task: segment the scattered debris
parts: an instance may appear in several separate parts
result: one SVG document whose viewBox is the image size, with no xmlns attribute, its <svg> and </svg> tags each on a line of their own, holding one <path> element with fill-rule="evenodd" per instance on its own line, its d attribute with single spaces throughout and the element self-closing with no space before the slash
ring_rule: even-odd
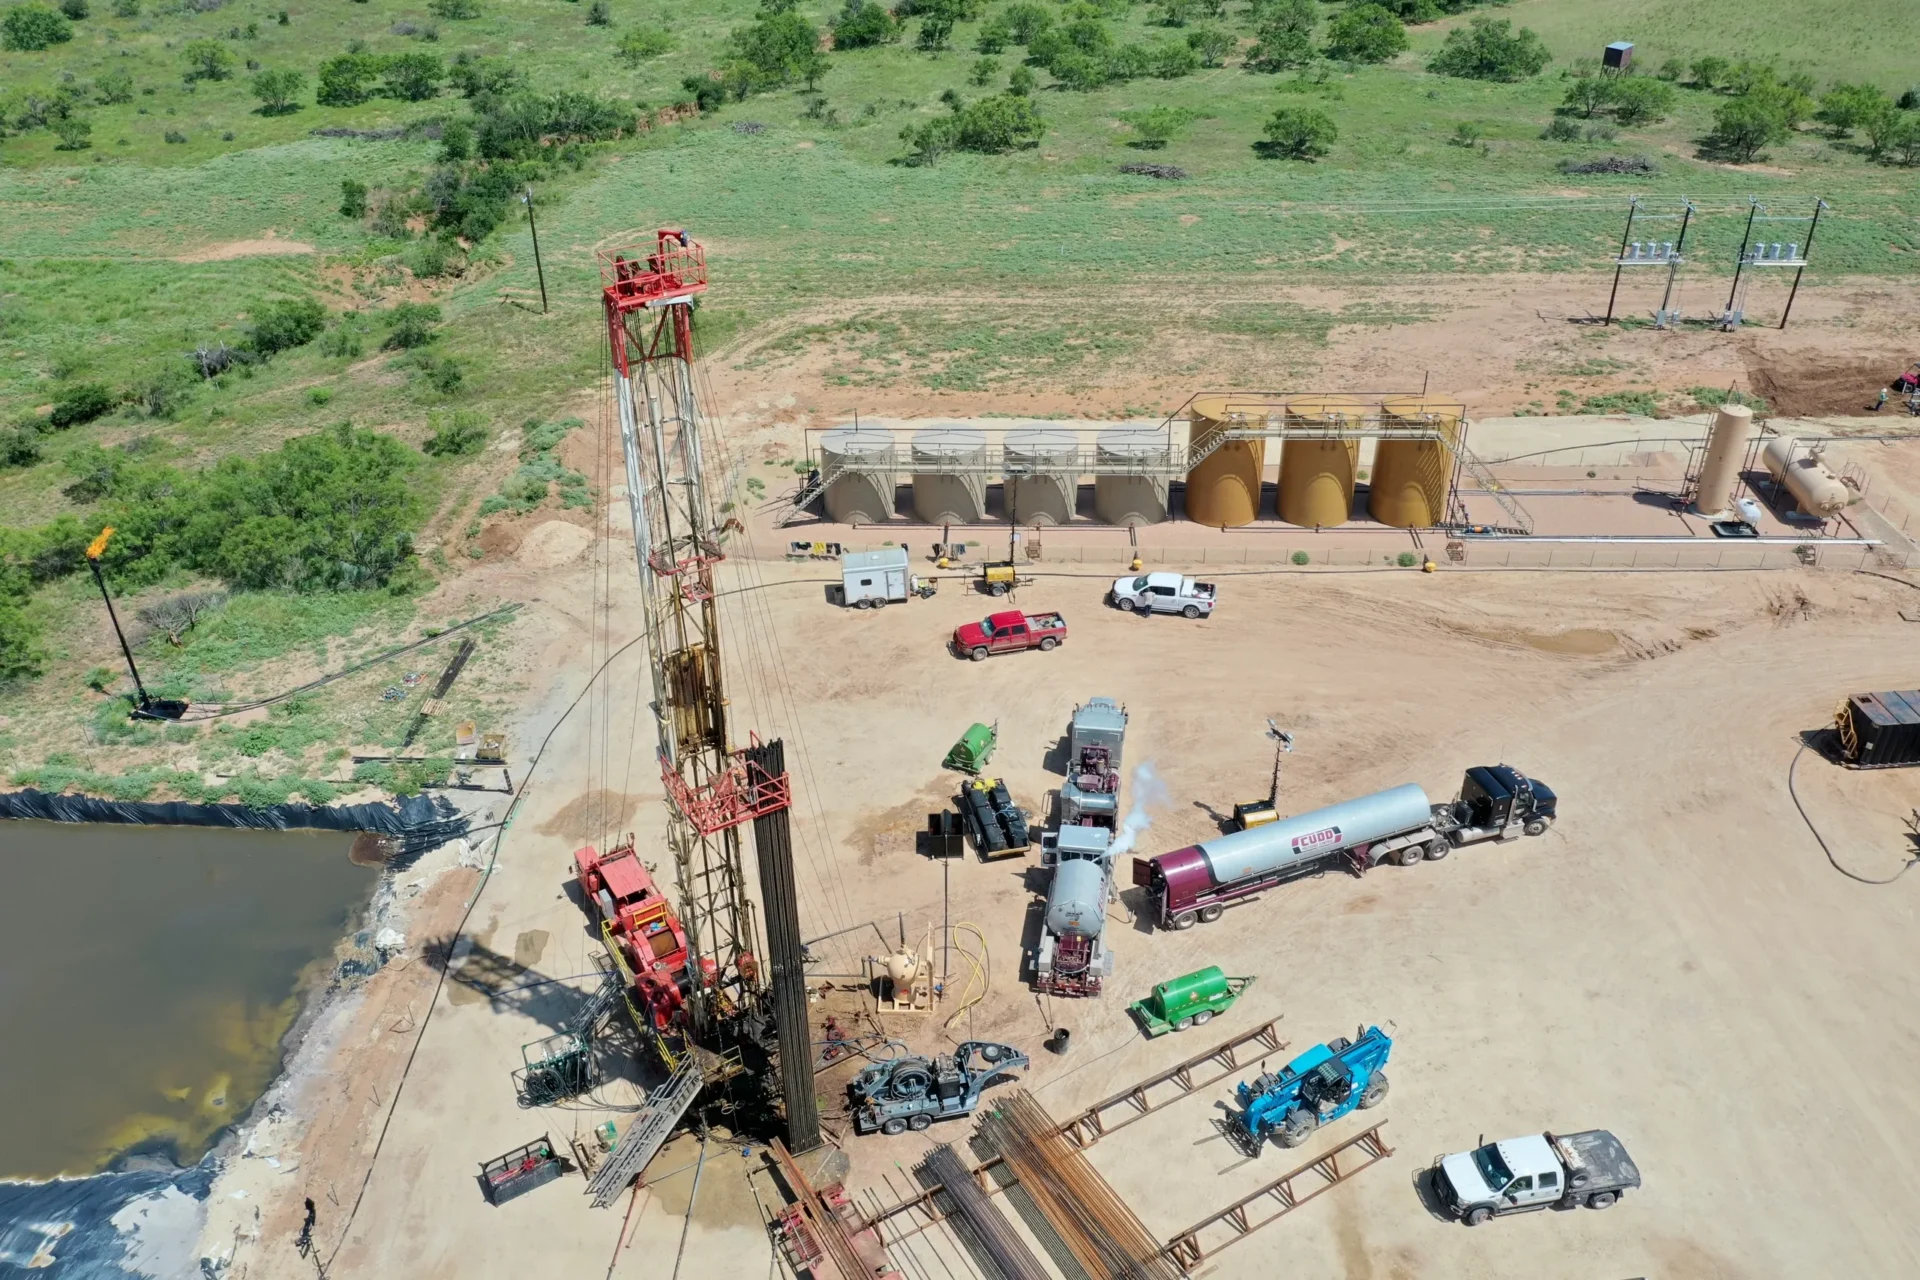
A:
<svg viewBox="0 0 1920 1280">
<path fill-rule="evenodd" d="M 1570 174 L 1629 174 L 1650 175 L 1657 172 L 1656 165 L 1646 156 L 1623 157 L 1619 156 L 1608 156 L 1584 163 L 1562 162 L 1561 171 Z"/>
<path fill-rule="evenodd" d="M 391 927 L 382 927 L 373 939 L 375 949 L 381 954 L 383 959 L 390 959 L 397 955 L 405 953 L 406 941 L 404 934 Z"/>
<path fill-rule="evenodd" d="M 758 135 L 765 132 L 766 127 L 763 123 L 752 121 L 737 121 L 732 124 L 731 128 L 736 134 L 751 135 Z"/>
<path fill-rule="evenodd" d="M 341 126 L 320 127 L 310 130 L 310 136 L 333 138 L 345 138 L 375 141 L 400 140 L 438 140 L 442 133 L 442 125 L 436 122 L 430 123 L 365 130 Z"/>
<path fill-rule="evenodd" d="M 1160 164 L 1135 162 L 1119 166 L 1120 173 L 1166 180 L 1182 180 L 1189 176 L 1186 171 L 1176 166 Z"/>
</svg>

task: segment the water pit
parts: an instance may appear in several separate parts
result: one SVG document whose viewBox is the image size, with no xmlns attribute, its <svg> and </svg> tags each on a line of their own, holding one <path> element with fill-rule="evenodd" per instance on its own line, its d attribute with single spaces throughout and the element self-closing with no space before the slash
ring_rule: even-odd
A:
<svg viewBox="0 0 1920 1280">
<path fill-rule="evenodd" d="M 325 980 L 338 941 L 361 920 L 379 873 L 348 858 L 352 833 L 109 825 L 0 820 L 0 1034 L 11 1048 L 0 1060 L 0 1153 L 0 1179 L 93 1174 L 129 1153 L 152 1153 L 189 1166 L 210 1150 L 220 1130 L 243 1116 L 279 1070 L 281 1040 L 314 982 Z"/>
</svg>

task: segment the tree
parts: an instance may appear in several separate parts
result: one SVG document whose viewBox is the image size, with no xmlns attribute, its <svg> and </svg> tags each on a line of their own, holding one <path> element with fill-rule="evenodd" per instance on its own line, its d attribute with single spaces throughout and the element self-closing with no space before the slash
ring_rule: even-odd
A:
<svg viewBox="0 0 1920 1280">
<path fill-rule="evenodd" d="M 1141 149 L 1153 150 L 1162 148 L 1194 118 L 1194 113 L 1185 109 L 1158 106 L 1140 110 L 1120 113 L 1119 118 L 1131 128 L 1137 136 L 1131 145 Z"/>
<path fill-rule="evenodd" d="M 77 114 L 69 114 L 52 120 L 51 128 L 60 139 L 57 150 L 76 151 L 91 148 L 92 124 L 87 117 Z"/>
<path fill-rule="evenodd" d="M 1563 108 L 1577 112 L 1585 118 L 1591 118 L 1596 111 L 1612 102 L 1621 79 L 1610 75 L 1587 75 L 1575 75 L 1570 82 L 1562 103 Z"/>
<path fill-rule="evenodd" d="M 1163 41 L 1154 45 L 1150 50 L 1152 60 L 1151 74 L 1160 79 L 1173 79 L 1192 74 L 1201 67 L 1200 55 L 1189 44 L 1172 41 Z"/>
<path fill-rule="evenodd" d="M 1911 166 L 1920 165 L 1920 118 L 1904 114 L 1897 117 L 1898 122 L 1888 134 L 1885 144 L 1886 152 L 1895 156 L 1902 165 Z"/>
<path fill-rule="evenodd" d="M 1672 109 L 1676 94 L 1670 84 L 1644 76 L 1617 77 L 1611 103 L 1614 115 L 1620 124 L 1629 126 L 1656 122 L 1664 118 Z"/>
<path fill-rule="evenodd" d="M 1259 9 L 1260 17 L 1257 29 L 1258 42 L 1248 51 L 1247 65 L 1261 70 L 1278 70 L 1304 65 L 1314 58 L 1313 34 L 1318 15 L 1314 0 L 1269 0 Z"/>
<path fill-rule="evenodd" d="M 1329 58 L 1360 63 L 1381 63 L 1391 59 L 1408 48 L 1408 36 L 1400 18 L 1378 3 L 1364 3 L 1350 8 L 1337 17 L 1329 27 L 1325 53 Z"/>
<path fill-rule="evenodd" d="M 73 21 L 80 21 L 89 17 L 91 12 L 89 0 L 60 0 L 59 9 L 64 16 Z"/>
<path fill-rule="evenodd" d="M 622 34 L 616 46 L 616 55 L 629 66 L 637 66 L 642 62 L 669 52 L 676 46 L 673 37 L 663 29 L 647 26 L 639 26 L 628 30 Z"/>
<path fill-rule="evenodd" d="M 593 0 L 589 7 L 586 21 L 587 25 L 594 26 L 608 27 L 612 25 L 612 17 L 610 5 L 607 0 Z"/>
<path fill-rule="evenodd" d="M 431 54 L 415 52 L 387 56 L 380 60 L 381 88 L 385 96 L 407 101 L 424 101 L 437 96 L 441 83 L 446 79 L 446 69 L 440 58 Z"/>
<path fill-rule="evenodd" d="M 1028 96 L 1004 94 L 987 97 L 964 108 L 957 116 L 958 127 L 954 143 L 959 149 L 984 153 L 1000 153 L 1037 144 L 1045 131 L 1045 124 Z"/>
<path fill-rule="evenodd" d="M 1382 4 L 1404 23 L 1417 25 L 1435 21 L 1443 15 L 1443 8 L 1433 0 L 1379 0 Z M 1465 4 L 1451 5 L 1447 7 L 1454 12 L 1465 8 Z"/>
<path fill-rule="evenodd" d="M 1061 85 L 1074 91 L 1089 92 L 1102 86 L 1108 82 L 1108 65 L 1104 58 L 1097 58 L 1074 49 L 1069 48 L 1053 57 L 1049 68 Z"/>
<path fill-rule="evenodd" d="M 1017 96 L 1027 97 L 1032 94 L 1036 86 L 1037 78 L 1029 67 L 1022 65 L 1014 68 L 1009 77 L 1008 92 Z"/>
<path fill-rule="evenodd" d="M 904 127 L 898 137 L 910 147 L 909 164 L 924 166 L 935 164 L 941 156 L 952 150 L 957 140 L 959 129 L 957 116 L 950 114 L 924 123 Z"/>
<path fill-rule="evenodd" d="M 1108 59 L 1106 70 L 1107 79 L 1116 82 L 1125 82 L 1140 78 L 1150 73 L 1155 65 L 1151 51 L 1138 43 L 1126 43 L 1115 49 Z"/>
<path fill-rule="evenodd" d="M 1895 108 L 1892 104 L 1887 104 L 1864 119 L 1859 126 L 1868 139 L 1870 155 L 1877 159 L 1883 157 L 1897 140 L 1904 125 L 1910 117 L 1904 112 Z"/>
<path fill-rule="evenodd" d="M 1514 31 L 1510 20 L 1474 17 L 1467 28 L 1451 30 L 1441 49 L 1428 64 L 1428 70 L 1447 76 L 1511 82 L 1532 77 L 1545 68 L 1551 60 L 1551 55 L 1538 35 L 1527 27 Z"/>
<path fill-rule="evenodd" d="M 748 92 L 805 78 L 813 55 L 818 52 L 819 34 L 816 28 L 795 11 L 762 15 L 754 22 L 733 32 L 728 39 L 737 61 L 743 64 L 745 86 Z"/>
<path fill-rule="evenodd" d="M 316 102 L 323 106 L 352 106 L 365 102 L 372 96 L 374 83 L 379 79 L 381 68 L 380 59 L 373 55 L 361 53 L 346 53 L 328 59 L 319 64 Z"/>
<path fill-rule="evenodd" d="M 1883 110 L 1892 106 L 1892 100 L 1887 93 L 1871 83 L 1853 84 L 1837 83 L 1821 99 L 1813 118 L 1831 127 L 1837 137 L 1844 137 Z"/>
<path fill-rule="evenodd" d="M 234 56 L 221 41 L 213 39 L 201 39 L 188 42 L 182 49 L 182 56 L 188 68 L 184 78 L 189 84 L 201 80 L 218 81 L 230 78 L 235 64 Z"/>
<path fill-rule="evenodd" d="M 44 672 L 47 654 L 40 644 L 41 632 L 39 627 L 21 608 L 14 599 L 0 598 L 0 685 L 19 682 L 39 676 Z"/>
<path fill-rule="evenodd" d="M 262 70 L 252 79 L 252 93 L 261 103 L 260 113 L 264 115 L 279 115 L 297 111 L 300 106 L 295 100 L 304 88 L 304 75 L 295 69 Z"/>
<path fill-rule="evenodd" d="M 982 24 L 977 32 L 974 47 L 977 52 L 989 55 L 1001 54 L 1010 42 L 1010 33 L 1003 19 L 997 16 L 995 18 Z"/>
<path fill-rule="evenodd" d="M 248 350 L 261 357 L 268 357 L 281 351 L 305 345 L 317 338 L 325 325 L 327 310 L 317 299 L 303 298 L 268 303 L 255 309 L 247 345 Z"/>
<path fill-rule="evenodd" d="M 1792 81 L 1782 82 L 1769 79 L 1758 82 L 1741 96 L 1773 111 L 1783 119 L 1790 130 L 1797 127 L 1815 112 L 1814 101 L 1801 85 Z"/>
<path fill-rule="evenodd" d="M 1275 112 L 1263 127 L 1266 142 L 1261 148 L 1264 154 L 1285 158 L 1312 161 L 1326 154 L 1338 135 L 1334 122 L 1322 111 L 1309 107 L 1282 107 Z"/>
<path fill-rule="evenodd" d="M 916 39 L 916 48 L 926 52 L 938 52 L 946 49 L 955 23 L 952 14 L 944 9 L 928 11 L 922 19 Z"/>
<path fill-rule="evenodd" d="M 1732 69 L 1732 65 L 1727 58 L 1716 55 L 1707 55 L 1693 60 L 1691 67 L 1692 82 L 1699 88 L 1710 90 L 1716 89 L 1724 82 Z"/>
<path fill-rule="evenodd" d="M 1237 47 L 1237 38 L 1232 33 L 1216 27 L 1200 27 L 1187 33 L 1187 43 L 1199 57 L 1202 65 L 1209 68 L 1222 66 L 1225 58 Z"/>
<path fill-rule="evenodd" d="M 1030 46 L 1036 36 L 1053 25 L 1053 16 L 1050 11 L 1036 4 L 1023 2 L 1010 5 L 1000 16 L 1000 20 L 1005 22 L 1011 42 L 1024 46 Z"/>
<path fill-rule="evenodd" d="M 977 87 L 984 87 L 998 77 L 1001 66 L 999 59 L 992 57 L 983 57 L 976 60 L 969 73 L 969 82 Z"/>
<path fill-rule="evenodd" d="M 831 26 L 835 50 L 848 50 L 876 46 L 897 39 L 897 24 L 892 14 L 874 0 L 847 0 L 846 4 Z"/>
<path fill-rule="evenodd" d="M 46 5 L 30 0 L 10 8 L 0 20 L 0 47 L 13 51 L 42 51 L 55 44 L 67 42 L 72 38 L 71 24 L 63 15 Z"/>
<path fill-rule="evenodd" d="M 1740 97 L 1722 104 L 1714 113 L 1714 126 L 1707 140 L 1709 150 L 1741 163 L 1753 162 L 1765 147 L 1783 140 L 1791 133 L 1786 120 L 1773 106 L 1749 97 Z"/>
</svg>

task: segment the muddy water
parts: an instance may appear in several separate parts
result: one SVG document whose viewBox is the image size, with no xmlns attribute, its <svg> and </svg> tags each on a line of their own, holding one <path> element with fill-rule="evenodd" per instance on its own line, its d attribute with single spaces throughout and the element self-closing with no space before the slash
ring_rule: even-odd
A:
<svg viewBox="0 0 1920 1280">
<path fill-rule="evenodd" d="M 335 945 L 366 909 L 377 873 L 348 861 L 349 834 L 0 821 L 0 1044 L 0 1177 L 90 1173 L 130 1150 L 160 1152 L 190 1164 L 263 1092 L 279 1065 L 279 1044 L 312 980 L 325 975 Z"/>
</svg>

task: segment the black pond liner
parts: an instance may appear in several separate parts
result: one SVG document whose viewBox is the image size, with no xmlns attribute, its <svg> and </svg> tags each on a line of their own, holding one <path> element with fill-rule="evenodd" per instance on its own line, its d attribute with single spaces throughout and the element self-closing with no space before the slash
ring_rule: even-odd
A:
<svg viewBox="0 0 1920 1280">
<path fill-rule="evenodd" d="M 0 1273 L 60 1277 L 148 1277 L 158 1274 L 193 1274 L 177 1268 L 192 1266 L 193 1258 L 167 1255 L 193 1248 L 193 1240 L 182 1244 L 139 1240 L 139 1218 L 145 1202 L 155 1205 L 170 1192 L 205 1202 L 217 1169 L 211 1158 L 185 1170 L 135 1170 L 40 1182 L 0 1182 Z M 44 1271 L 26 1272 L 28 1260 L 45 1245 L 54 1259 Z M 133 1211 L 118 1228 L 111 1219 L 131 1207 Z"/>
</svg>

